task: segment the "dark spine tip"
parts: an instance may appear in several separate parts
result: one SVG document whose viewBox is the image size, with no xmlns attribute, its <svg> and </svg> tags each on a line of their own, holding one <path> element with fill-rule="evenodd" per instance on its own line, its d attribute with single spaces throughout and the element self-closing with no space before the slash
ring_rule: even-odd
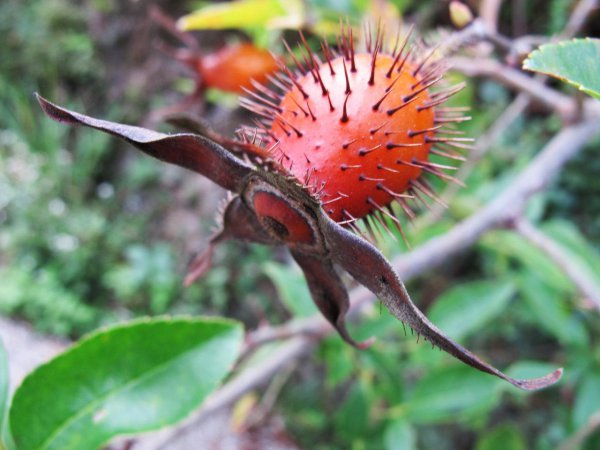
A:
<svg viewBox="0 0 600 450">
<path fill-rule="evenodd" d="M 345 94 L 349 94 L 352 92 L 349 80 L 349 78 L 345 61 L 345 59 L 342 59 L 346 84 L 346 87 Z"/>
<path fill-rule="evenodd" d="M 353 32 L 348 22 L 349 36 L 350 49 L 351 63 L 351 72 L 356 74 L 357 70 L 355 62 L 355 54 L 353 38 Z"/>
<path fill-rule="evenodd" d="M 344 101 L 343 108 L 343 112 L 342 116 L 340 120 L 343 123 L 345 123 L 349 121 L 349 118 L 347 112 L 347 104 L 350 93 L 347 93 Z"/>
<path fill-rule="evenodd" d="M 391 91 L 392 90 L 388 91 L 372 106 L 372 110 L 377 112 L 382 103 L 387 97 L 391 92 Z"/>
</svg>

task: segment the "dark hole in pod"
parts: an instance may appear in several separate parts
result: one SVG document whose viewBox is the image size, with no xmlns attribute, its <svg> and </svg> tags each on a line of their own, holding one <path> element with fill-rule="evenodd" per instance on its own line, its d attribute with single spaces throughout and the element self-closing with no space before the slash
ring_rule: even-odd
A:
<svg viewBox="0 0 600 450">
<path fill-rule="evenodd" d="M 286 226 L 281 223 L 273 218 L 268 216 L 264 216 L 263 219 L 265 223 L 269 228 L 272 231 L 281 239 L 285 239 L 289 236 L 289 232 Z"/>
</svg>

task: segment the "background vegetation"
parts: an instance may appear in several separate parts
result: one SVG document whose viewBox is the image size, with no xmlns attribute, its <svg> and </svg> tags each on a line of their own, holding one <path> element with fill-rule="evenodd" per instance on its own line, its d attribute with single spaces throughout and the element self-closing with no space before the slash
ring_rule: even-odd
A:
<svg viewBox="0 0 600 450">
<path fill-rule="evenodd" d="M 120 142 L 97 133 L 62 126 L 43 117 L 31 94 L 37 90 L 56 102 L 96 116 L 129 123 L 147 123 L 149 112 L 173 103 L 193 89 L 193 74 L 158 50 L 155 41 L 171 39 L 148 16 L 149 1 L 123 2 L 108 0 L 6 0 L 0 3 L 0 182 L 0 313 L 30 322 L 42 332 L 74 339 L 101 326 L 145 315 L 190 313 L 227 316 L 243 321 L 249 331 L 264 323 L 277 324 L 309 316 L 314 312 L 300 273 L 282 250 L 231 243 L 220 249 L 214 269 L 188 290 L 180 284 L 189 256 L 206 242 L 222 192 L 197 177 L 139 155 Z M 564 365 L 565 377 L 558 387 L 526 395 L 406 336 L 397 322 L 376 307 L 353 327 L 357 336 L 378 336 L 378 343 L 369 351 L 357 352 L 334 335 L 323 339 L 303 363 L 285 372 L 278 398 L 261 417 L 275 413 L 284 417 L 286 432 L 300 448 L 405 449 L 503 449 L 600 448 L 600 433 L 593 426 L 600 410 L 600 322 L 597 305 L 580 292 L 569 276 L 523 233 L 509 226 L 486 233 L 476 244 L 444 266 L 421 275 L 408 286 L 418 304 L 441 329 L 495 363 L 513 375 L 532 376 Z M 451 229 L 455 223 L 481 209 L 513 180 L 555 133 L 565 126 L 564 118 L 528 101 L 495 136 L 488 134 L 520 94 L 487 76 L 468 80 L 469 86 L 455 102 L 470 106 L 473 120 L 461 126 L 470 136 L 491 138 L 466 181 L 467 187 L 454 194 L 448 210 L 427 212 L 408 231 L 413 247 Z M 557 181 L 529 202 L 524 217 L 563 249 L 568 261 L 600 284 L 600 142 L 597 138 L 563 168 Z M 561 34 L 578 2 L 568 0 L 499 2 L 498 31 L 512 38 L 528 35 L 547 36 Z M 450 26 L 446 2 L 395 0 L 388 6 L 422 31 Z M 225 133 L 250 120 L 231 95 L 210 91 L 202 115 Z M 357 22 L 374 14 L 372 3 L 355 0 L 307 1 L 316 21 L 343 15 Z M 278 52 L 280 31 L 205 31 L 195 35 L 207 50 L 246 36 Z M 178 1 L 162 5 L 169 15 L 177 17 L 194 9 L 194 2 Z M 407 251 L 404 244 L 386 239 L 380 243 L 390 257 Z M 598 20 L 584 20 L 579 35 L 598 36 Z M 551 86 L 573 97 L 575 88 L 552 81 Z M 568 440 L 581 430 L 587 431 L 582 443 Z M 487 2 L 470 2 L 476 9 Z M 262 426 L 255 419 L 249 428 Z M 510 52 L 497 56 L 510 60 Z"/>
</svg>

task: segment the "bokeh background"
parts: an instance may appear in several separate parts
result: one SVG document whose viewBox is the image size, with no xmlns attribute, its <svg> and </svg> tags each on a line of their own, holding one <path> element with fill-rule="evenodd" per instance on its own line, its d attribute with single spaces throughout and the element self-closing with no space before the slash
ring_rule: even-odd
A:
<svg viewBox="0 0 600 450">
<path fill-rule="evenodd" d="M 35 91 L 60 104 L 101 118 L 171 130 L 151 114 L 178 103 L 195 90 L 195 74 L 164 51 L 164 44 L 175 46 L 180 42 L 149 16 L 150 6 L 158 6 L 175 19 L 199 7 L 195 1 L 40 0 L 2 0 L 0 8 L 0 314 L 49 336 L 73 340 L 101 326 L 145 315 L 176 314 L 221 315 L 241 320 L 250 331 L 265 323 L 279 324 L 314 313 L 301 273 L 283 250 L 231 242 L 219 248 L 213 270 L 187 290 L 181 281 L 191 254 L 203 248 L 214 225 L 215 210 L 226 193 L 196 175 L 145 157 L 119 141 L 92 131 L 61 126 L 43 116 L 32 95 Z M 378 336 L 376 346 L 359 353 L 333 335 L 320 342 L 314 353 L 274 378 L 267 408 L 259 409 L 265 390 L 254 391 L 234 406 L 227 432 L 252 435 L 277 420 L 279 432 L 271 437 L 289 448 L 408 449 L 600 449 L 600 361 L 598 309 L 545 253 L 509 228 L 491 231 L 459 257 L 411 282 L 408 287 L 417 303 L 446 333 L 513 374 L 531 377 L 564 365 L 565 375 L 559 386 L 530 395 L 464 366 L 403 332 L 401 326 L 377 307 L 352 327 L 356 336 Z M 559 115 L 549 113 L 531 103 L 495 138 L 445 212 L 427 212 L 406 230 L 412 247 L 452 228 L 454 224 L 480 209 L 512 180 L 563 124 Z M 548 189 L 528 202 L 526 217 L 565 249 L 573 261 L 600 286 L 600 142 L 596 137 L 561 173 Z M 340 15 L 359 25 L 384 13 L 388 22 L 411 23 L 433 42 L 452 30 L 447 1 L 403 0 L 370 2 L 359 0 L 304 1 L 301 23 L 315 45 L 322 30 L 333 30 Z M 577 0 L 510 0 L 468 2 L 475 12 L 490 3 L 498 3 L 497 30 L 512 39 L 532 35 L 543 40 L 564 30 Z M 518 93 L 488 78 L 469 79 L 454 71 L 449 77 L 469 84 L 454 103 L 470 106 L 472 121 L 459 125 L 470 137 L 482 136 L 512 103 Z M 281 36 L 296 40 L 295 28 L 276 29 L 260 27 L 197 31 L 190 34 L 207 54 L 233 42 L 248 41 L 282 54 Z M 239 124 L 250 124 L 251 115 L 238 108 L 238 95 L 211 89 L 188 109 L 204 118 L 218 130 L 231 136 Z M 580 36 L 598 36 L 600 13 L 595 9 L 579 30 Z M 404 243 L 382 238 L 378 243 L 389 256 L 409 251 Z M 574 96 L 574 89 L 553 81 L 552 86 Z M 576 443 L 569 439 L 582 430 L 587 434 Z"/>
</svg>

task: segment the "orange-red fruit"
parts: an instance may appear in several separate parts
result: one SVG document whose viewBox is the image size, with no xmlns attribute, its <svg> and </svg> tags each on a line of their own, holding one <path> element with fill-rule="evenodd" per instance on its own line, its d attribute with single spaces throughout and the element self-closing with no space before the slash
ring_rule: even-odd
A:
<svg viewBox="0 0 600 450">
<path fill-rule="evenodd" d="M 214 53 L 198 58 L 197 65 L 197 70 L 200 75 L 205 86 L 236 93 L 242 93 L 244 88 L 250 88 L 252 78 L 260 83 L 265 83 L 268 75 L 277 70 L 277 65 L 275 60 L 269 52 L 247 43 L 228 46 Z"/>
<path fill-rule="evenodd" d="M 408 189 L 411 181 L 417 179 L 421 173 L 420 163 L 427 161 L 431 145 L 426 139 L 435 135 L 434 110 L 425 104 L 432 99 L 422 84 L 427 83 L 419 75 L 414 62 L 398 60 L 391 56 L 383 54 L 376 55 L 356 53 L 353 61 L 341 56 L 320 65 L 318 69 L 322 83 L 310 72 L 296 79 L 293 87 L 284 94 L 270 130 L 279 143 L 283 166 L 287 168 L 314 193 L 319 193 L 324 209 L 337 222 L 366 217 L 371 212 L 382 209 Z"/>
</svg>

